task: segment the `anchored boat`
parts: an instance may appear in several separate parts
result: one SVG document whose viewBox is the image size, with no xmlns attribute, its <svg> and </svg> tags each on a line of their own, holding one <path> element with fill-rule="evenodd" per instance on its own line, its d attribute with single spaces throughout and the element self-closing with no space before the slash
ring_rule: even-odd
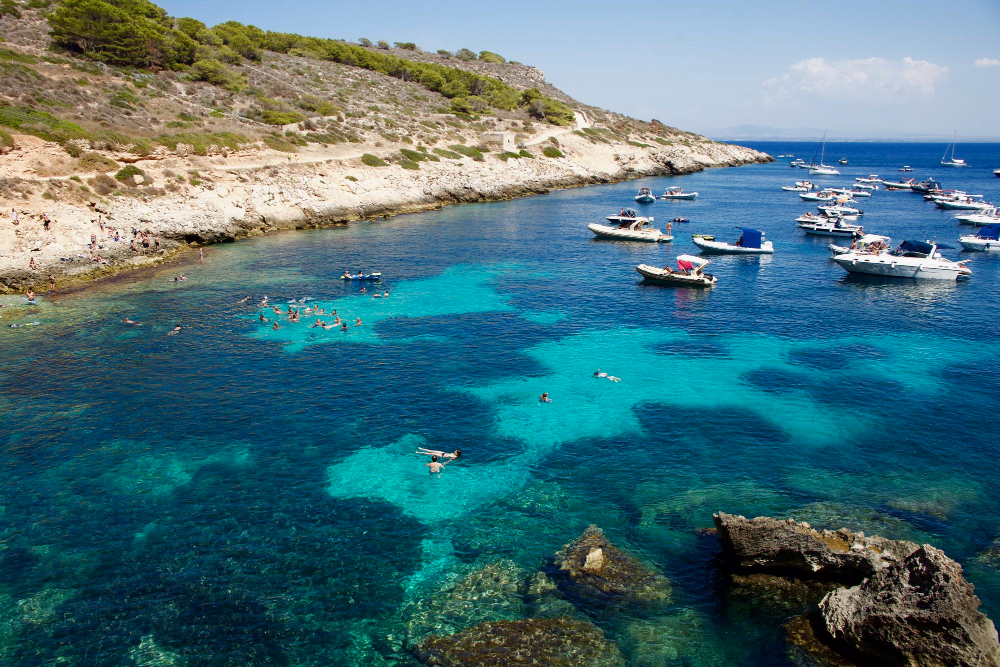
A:
<svg viewBox="0 0 1000 667">
<path fill-rule="evenodd" d="M 701 287 L 713 287 L 717 281 L 716 277 L 710 274 L 704 273 L 704 269 L 710 262 L 707 258 L 690 255 L 679 255 L 677 259 L 678 270 L 673 270 L 669 265 L 663 268 L 642 264 L 636 267 L 637 272 L 645 279 L 659 283 L 682 286 Z"/>
<path fill-rule="evenodd" d="M 623 219 L 616 225 L 604 225 L 597 223 L 590 223 L 587 228 L 599 238 L 627 241 L 652 242 L 669 242 L 673 240 L 673 236 L 665 234 L 660 230 L 652 227 L 645 227 L 654 219 L 650 218 L 639 217 L 632 219 Z"/>
<path fill-rule="evenodd" d="M 958 238 L 960 243 L 966 250 L 981 251 L 1000 251 L 1000 225 L 988 225 L 981 228 L 977 234 L 973 235 L 964 235 Z"/>
<path fill-rule="evenodd" d="M 955 280 L 959 277 L 971 275 L 971 271 L 964 263 L 951 261 L 941 256 L 937 249 L 951 249 L 951 247 L 930 242 L 905 241 L 894 251 L 875 254 L 854 251 L 836 256 L 832 260 L 850 273 L 892 277 L 945 280 Z"/>
<path fill-rule="evenodd" d="M 685 193 L 681 187 L 670 187 L 665 190 L 664 194 L 659 197 L 662 200 L 695 200 L 698 196 L 698 192 L 693 192 Z"/>
<path fill-rule="evenodd" d="M 953 136 L 953 140 L 946 149 L 940 163 L 942 166 L 957 167 L 965 167 L 969 165 L 962 159 L 958 159 L 954 157 L 957 137 L 957 130 Z M 951 158 L 947 157 L 949 147 L 951 150 Z"/>
<path fill-rule="evenodd" d="M 692 242 L 705 253 L 712 254 L 770 254 L 774 253 L 772 242 L 764 240 L 764 233 L 756 229 L 737 227 L 742 233 L 740 237 L 735 243 L 728 243 L 717 241 L 704 235 L 692 235 Z"/>
<path fill-rule="evenodd" d="M 873 234 L 866 234 L 859 238 L 849 247 L 841 246 L 831 243 L 828 246 L 833 257 L 854 251 L 862 253 L 874 253 L 887 251 L 889 248 L 890 237 Z"/>
<path fill-rule="evenodd" d="M 656 198 L 653 194 L 650 188 L 642 188 L 639 192 L 635 198 L 635 201 L 639 203 L 652 203 L 656 201 Z"/>
</svg>

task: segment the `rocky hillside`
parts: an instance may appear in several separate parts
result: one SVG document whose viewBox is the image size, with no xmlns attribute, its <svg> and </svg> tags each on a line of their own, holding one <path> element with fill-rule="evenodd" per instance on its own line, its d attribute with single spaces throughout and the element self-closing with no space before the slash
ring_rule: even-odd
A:
<svg viewBox="0 0 1000 667">
<path fill-rule="evenodd" d="M 0 208 L 18 211 L 18 224 L 5 220 L 0 229 L 0 280 L 9 290 L 48 282 L 48 273 L 87 275 L 153 261 L 188 243 L 233 237 L 279 227 L 325 224 L 457 202 L 508 197 L 560 187 L 768 159 L 750 150 L 717 143 L 657 122 L 648 123 L 580 103 L 548 83 L 539 69 L 470 51 L 427 53 L 410 44 L 353 43 L 268 32 L 233 22 L 210 28 L 192 19 L 170 17 L 146 0 L 1 0 L 0 27 Z M 514 146 L 485 142 L 489 132 L 508 132 Z M 133 227 L 160 241 L 133 245 Z"/>
</svg>

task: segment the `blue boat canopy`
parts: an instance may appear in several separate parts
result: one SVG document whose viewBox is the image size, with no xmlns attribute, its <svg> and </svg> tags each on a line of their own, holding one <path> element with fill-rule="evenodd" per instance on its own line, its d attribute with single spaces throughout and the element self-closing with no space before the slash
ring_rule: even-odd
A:
<svg viewBox="0 0 1000 667">
<path fill-rule="evenodd" d="M 741 246 L 747 248 L 752 248 L 757 249 L 761 248 L 763 233 L 758 230 L 747 228 L 740 228 L 742 232 L 742 241 Z"/>
<path fill-rule="evenodd" d="M 1000 240 L 1000 225 L 987 225 L 982 227 L 977 236 L 982 239 L 991 240 Z"/>
<path fill-rule="evenodd" d="M 931 253 L 933 246 L 927 243 L 919 241 L 910 241 L 904 240 L 900 246 L 900 250 L 907 252 L 918 253 L 927 255 Z"/>
</svg>

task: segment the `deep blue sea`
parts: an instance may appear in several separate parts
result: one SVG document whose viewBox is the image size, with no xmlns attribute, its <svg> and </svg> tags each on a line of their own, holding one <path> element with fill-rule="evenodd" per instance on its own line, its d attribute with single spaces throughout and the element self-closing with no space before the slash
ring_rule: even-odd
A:
<svg viewBox="0 0 1000 667">
<path fill-rule="evenodd" d="M 1000 620 L 998 449 L 1000 445 L 1000 258 L 950 249 L 945 255 L 969 260 L 974 275 L 958 283 L 852 278 L 829 260 L 828 239 L 805 237 L 793 220 L 811 207 L 778 188 L 808 175 L 780 162 L 564 191 L 509 202 L 470 205 L 327 230 L 278 233 L 205 249 L 205 261 L 174 264 L 26 304 L 21 296 L 0 297 L 0 640 L 1 665 L 411 665 L 398 640 L 413 604 L 463 574 L 503 557 L 530 574 L 590 523 L 672 579 L 674 599 L 666 613 L 641 620 L 665 640 L 658 658 L 629 649 L 629 619 L 601 613 L 592 617 L 637 665 L 789 665 L 780 624 L 788 617 L 729 594 L 718 573 L 718 542 L 697 530 L 712 525 L 712 512 L 781 516 L 934 544 L 960 562 L 992 619 Z M 842 177 L 813 177 L 834 186 L 870 173 L 896 178 L 899 165 L 1000 203 L 1000 144 L 958 145 L 969 169 L 941 168 L 942 144 L 829 143 L 826 162 L 849 158 Z M 644 285 L 634 268 L 693 252 L 692 232 L 736 239 L 736 224 L 761 228 L 777 249 L 772 257 L 717 257 L 711 267 L 719 282 L 711 291 Z M 880 191 L 863 204 L 865 229 L 903 239 L 954 241 L 969 229 L 912 193 Z M 695 202 L 659 202 L 641 208 L 661 223 L 680 215 L 673 244 L 651 245 L 595 241 L 585 225 L 633 204 L 636 188 L 698 190 Z M 291 323 L 255 305 L 266 295 L 272 305 L 305 299 L 360 325 L 340 332 Z M 381 270 L 388 299 L 337 279 L 345 269 Z M 420 447 L 464 452 L 439 478 L 429 476 Z M 759 142 L 754 148 L 810 158 L 816 144 Z M 592 377 L 596 368 L 622 378 L 618 384 Z"/>
</svg>

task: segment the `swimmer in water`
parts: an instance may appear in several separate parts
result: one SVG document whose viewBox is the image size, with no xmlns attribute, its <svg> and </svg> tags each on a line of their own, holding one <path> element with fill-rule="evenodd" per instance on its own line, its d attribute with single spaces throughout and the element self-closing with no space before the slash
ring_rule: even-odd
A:
<svg viewBox="0 0 1000 667">
<path fill-rule="evenodd" d="M 181 331 L 181 326 L 179 325 L 173 328 L 167 335 L 175 335 Z"/>
<path fill-rule="evenodd" d="M 262 307 L 267 307 L 268 305 L 268 297 L 266 296 L 265 295 L 259 305 Z"/>
<path fill-rule="evenodd" d="M 425 464 L 425 467 L 428 467 L 430 475 L 433 476 L 436 472 L 439 478 L 443 471 L 445 463 L 439 462 L 437 456 L 433 455 L 430 463 Z"/>
<path fill-rule="evenodd" d="M 278 322 L 276 321 L 273 323 L 272 330 L 278 330 L 279 328 Z"/>
<path fill-rule="evenodd" d="M 539 402 L 546 403 L 551 403 L 552 401 L 549 397 L 547 392 L 543 392 L 543 393 L 539 398 Z"/>
<path fill-rule="evenodd" d="M 282 314 L 280 310 L 277 306 L 274 306 L 272 309 L 274 313 L 274 314 L 278 315 Z"/>
<path fill-rule="evenodd" d="M 269 320 L 262 314 L 260 314 L 259 318 L 260 322 L 268 322 Z"/>
<path fill-rule="evenodd" d="M 360 326 L 362 325 L 362 321 L 360 317 L 357 317 L 356 320 L 355 326 Z"/>
<path fill-rule="evenodd" d="M 360 293 L 366 293 L 367 291 L 367 289 L 363 286 L 362 286 L 360 291 L 362 292 Z"/>
<path fill-rule="evenodd" d="M 613 382 L 616 383 L 621 381 L 621 378 L 612 375 L 608 375 L 607 378 L 608 380 Z"/>
<path fill-rule="evenodd" d="M 594 377 L 599 378 L 604 378 L 609 377 L 607 373 L 603 372 L 599 369 L 593 373 Z"/>
<path fill-rule="evenodd" d="M 435 456 L 440 458 L 457 459 L 461 454 L 461 450 L 457 449 L 450 453 L 437 450 L 430 450 L 426 448 L 419 447 L 416 453 L 418 454 Z"/>
<path fill-rule="evenodd" d="M 342 333 L 343 332 L 347 332 L 348 330 L 348 326 L 346 322 L 344 322 L 341 328 Z"/>
<path fill-rule="evenodd" d="M 132 320 L 128 317 L 126 317 L 124 321 L 125 324 L 130 325 L 141 325 L 141 323 Z"/>
<path fill-rule="evenodd" d="M 242 299 L 238 302 L 238 303 L 242 304 L 247 303 L 251 296 L 247 295 Z"/>
<path fill-rule="evenodd" d="M 29 289 L 26 293 L 26 297 L 27 301 L 31 304 L 35 303 L 35 295 L 33 291 Z"/>
</svg>

